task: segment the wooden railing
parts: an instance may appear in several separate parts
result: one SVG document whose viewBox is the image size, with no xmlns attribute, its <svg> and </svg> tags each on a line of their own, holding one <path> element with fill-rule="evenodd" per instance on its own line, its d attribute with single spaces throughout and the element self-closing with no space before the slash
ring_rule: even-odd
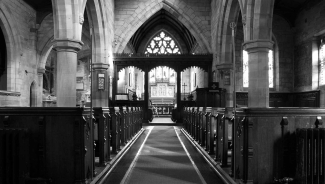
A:
<svg viewBox="0 0 325 184">
<path fill-rule="evenodd" d="M 87 183 L 93 179 L 94 173 L 95 152 L 98 148 L 100 165 L 106 165 L 111 159 L 111 152 L 119 152 L 121 144 L 125 144 L 129 140 L 141 130 L 142 116 L 142 111 L 139 107 L 119 108 L 120 107 L 108 108 L 94 108 L 93 115 L 93 121 L 90 120 L 91 114 L 89 108 L 21 108 L 0 108 L 0 142 L 4 141 L 8 144 L 0 144 L 0 150 L 4 150 L 8 146 L 11 140 L 15 143 L 12 150 L 7 150 L 6 154 L 0 154 L 0 183 L 13 183 L 12 179 L 8 178 L 9 175 L 19 179 L 18 183 L 50 183 L 54 184 Z M 94 124 L 98 123 L 98 144 L 94 147 Z M 16 155 L 21 155 L 20 159 L 9 159 Z M 22 142 L 29 139 L 28 144 Z M 17 140 L 12 140 L 17 134 Z M 27 138 L 19 139 L 21 135 Z M 6 166 L 15 166 L 15 168 L 11 167 L 3 167 Z M 16 130 L 22 130 L 21 134 Z M 25 146 L 29 144 L 28 149 Z"/>
<path fill-rule="evenodd" d="M 300 183 L 325 183 L 325 170 L 319 166 L 325 164 L 324 147 L 321 143 L 325 139 L 324 135 L 319 133 L 322 137 L 316 139 L 310 138 L 315 144 L 319 142 L 320 146 L 315 146 L 314 143 L 307 144 L 305 140 L 305 146 L 314 145 L 313 149 L 308 152 L 301 144 L 301 140 L 297 146 L 297 135 L 301 137 L 301 133 L 297 133 L 303 128 L 307 128 L 311 131 L 319 129 L 323 129 L 322 120 L 325 115 L 325 109 L 314 108 L 241 108 L 236 110 L 236 118 L 233 117 L 231 108 L 208 108 L 186 107 L 183 112 L 184 128 L 189 135 L 209 154 L 211 159 L 220 164 L 224 171 L 231 175 L 234 181 L 245 183 L 260 183 L 258 184 L 271 183 L 291 182 Z M 317 182 L 299 174 L 306 174 L 309 168 L 317 174 Z M 309 134 L 306 134 L 306 141 Z"/>
</svg>

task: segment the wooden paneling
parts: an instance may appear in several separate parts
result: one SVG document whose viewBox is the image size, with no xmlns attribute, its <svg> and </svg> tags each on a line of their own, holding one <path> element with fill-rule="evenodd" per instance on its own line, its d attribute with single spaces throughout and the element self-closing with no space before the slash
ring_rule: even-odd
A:
<svg viewBox="0 0 325 184">
<path fill-rule="evenodd" d="M 237 161 L 235 165 L 236 171 L 236 178 L 249 183 L 268 183 L 273 182 L 274 178 L 281 179 L 285 177 L 295 178 L 296 167 L 296 147 L 295 136 L 297 128 L 315 128 L 315 124 L 317 117 L 323 117 L 325 113 L 325 109 L 279 108 L 248 108 L 238 110 L 235 124 L 236 136 L 233 137 L 236 139 L 236 150 L 235 155 Z"/>
<path fill-rule="evenodd" d="M 320 93 L 320 91 L 307 91 L 305 92 L 291 92 L 293 93 L 287 92 L 270 92 L 269 99 L 269 106 L 272 107 L 319 107 Z M 246 92 L 236 92 L 236 101 L 237 105 L 242 106 L 248 106 L 248 93 Z"/>
<path fill-rule="evenodd" d="M 232 114 L 232 109 L 212 108 L 210 115 L 201 123 L 199 118 L 204 111 L 203 108 L 186 107 L 183 112 L 184 120 L 184 128 L 193 139 L 198 142 L 206 142 L 208 146 L 205 147 L 208 153 L 212 146 L 216 154 L 211 156 L 219 164 L 223 167 L 227 167 L 227 170 L 234 180 L 244 183 L 248 183 L 261 184 L 279 182 L 285 183 L 286 180 L 292 180 L 298 184 L 303 177 L 304 183 L 316 183 L 322 183 L 323 175 L 314 176 L 310 175 L 311 179 L 304 178 L 303 174 L 306 175 L 306 167 L 315 167 L 310 170 L 317 174 L 325 171 L 322 167 L 325 159 L 324 154 L 324 146 L 319 142 L 324 142 L 324 125 L 322 125 L 322 120 L 325 116 L 325 108 L 237 108 L 235 121 L 233 123 Z M 297 147 L 296 135 L 300 128 L 306 128 L 317 133 L 302 136 L 304 146 L 311 145 L 310 149 Z M 199 131 L 203 127 L 205 120 L 208 126 L 210 118 L 210 123 L 207 139 L 203 141 L 197 138 L 202 133 Z M 211 144 L 211 132 L 215 133 L 215 144 Z M 300 169 L 298 164 L 303 165 Z M 209 112 L 211 108 L 206 108 Z M 307 139 L 314 140 L 308 142 Z M 313 156 L 306 157 L 308 154 Z M 321 146 L 315 147 L 316 144 Z M 304 150 L 296 152 L 300 149 Z M 309 139 L 308 135 L 312 136 Z M 203 149 L 205 144 L 202 144 Z M 317 150 L 319 154 L 316 154 Z"/>
<path fill-rule="evenodd" d="M 33 178 L 42 178 L 46 180 L 52 179 L 54 183 L 82 183 L 92 178 L 92 170 L 93 146 L 92 131 L 89 120 L 84 113 L 83 108 L 0 108 L 0 128 L 23 128 L 28 129 L 30 134 L 29 151 L 30 172 L 26 180 L 33 180 Z"/>
<path fill-rule="evenodd" d="M 194 97 L 193 99 L 195 103 L 195 106 L 200 107 L 225 107 L 225 90 L 223 89 L 219 89 L 218 92 L 209 92 L 209 88 L 197 88 L 197 89 L 192 92 L 192 93 Z"/>
</svg>

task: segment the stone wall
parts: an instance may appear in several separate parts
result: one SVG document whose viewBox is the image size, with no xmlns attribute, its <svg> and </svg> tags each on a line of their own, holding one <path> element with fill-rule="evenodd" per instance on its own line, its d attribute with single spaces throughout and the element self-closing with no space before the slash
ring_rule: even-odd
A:
<svg viewBox="0 0 325 184">
<path fill-rule="evenodd" d="M 136 68 L 135 69 L 134 75 L 135 83 L 135 87 L 137 96 L 143 100 L 144 98 L 144 90 L 145 92 L 144 85 L 145 85 L 144 82 L 144 71 L 143 73 L 140 69 Z"/>
<path fill-rule="evenodd" d="M 192 69 L 188 68 L 186 69 L 182 72 L 181 73 L 181 93 L 184 94 L 184 86 L 183 86 L 185 82 L 186 87 L 185 85 L 185 93 L 187 93 L 187 94 L 191 91 L 192 91 L 193 88 L 191 87 L 193 86 L 191 78 L 191 70 Z"/>
<path fill-rule="evenodd" d="M 91 84 L 90 79 L 91 81 L 89 67 L 89 61 L 86 59 L 82 59 L 84 60 L 78 60 L 77 65 L 77 72 L 76 77 L 77 85 L 76 94 L 77 92 L 76 100 L 77 105 L 83 105 L 83 103 L 88 102 L 89 98 L 88 99 L 88 95 L 90 92 L 90 86 Z"/>
<path fill-rule="evenodd" d="M 12 91 L 19 92 L 21 95 L 19 101 L 15 100 L 11 100 L 11 98 L 6 98 L 1 102 L 1 106 L 29 106 L 30 90 L 31 85 L 34 81 L 38 86 L 35 48 L 36 42 L 36 32 L 30 29 L 35 28 L 36 12 L 27 4 L 23 1 L 19 0 L 4 0 L 0 3 L 1 15 L 1 28 L 4 33 L 7 41 L 8 39 L 10 43 L 7 43 L 7 49 L 9 52 L 7 63 L 7 70 L 9 78 L 7 85 L 7 91 Z"/>
<path fill-rule="evenodd" d="M 274 39 L 273 40 L 275 44 L 274 51 L 275 56 L 274 57 L 275 64 L 274 65 L 275 76 L 274 80 L 275 86 L 275 90 L 280 91 L 293 91 L 294 78 L 294 74 L 293 70 L 294 66 L 293 59 L 294 61 L 294 30 L 286 21 L 286 20 L 279 16 L 275 15 L 273 17 L 273 24 L 272 26 Z"/>
<path fill-rule="evenodd" d="M 205 71 L 198 67 L 191 67 L 191 91 L 195 90 L 197 88 L 203 88 L 208 87 L 208 78 Z"/>
<path fill-rule="evenodd" d="M 312 43 L 314 35 L 320 35 L 315 39 L 320 39 L 324 34 L 321 33 L 325 31 L 325 2 L 321 1 L 320 3 L 315 4 L 312 6 L 308 6 L 304 7 L 298 15 L 295 24 L 295 36 L 294 59 L 294 90 L 299 91 L 312 90 L 312 73 L 314 72 L 312 68 Z"/>
<path fill-rule="evenodd" d="M 126 93 L 126 89 L 125 91 L 127 85 L 126 80 L 126 69 L 121 69 L 123 70 L 118 71 L 117 88 L 117 93 Z"/>
</svg>

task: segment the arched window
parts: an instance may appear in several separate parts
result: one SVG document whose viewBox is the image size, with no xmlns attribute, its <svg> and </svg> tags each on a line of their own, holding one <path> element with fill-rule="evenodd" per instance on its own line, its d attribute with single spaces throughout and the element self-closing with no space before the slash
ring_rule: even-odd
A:
<svg viewBox="0 0 325 184">
<path fill-rule="evenodd" d="M 249 85 L 249 75 L 248 77 L 249 69 L 248 60 L 249 60 L 247 51 L 243 50 L 243 87 L 246 87 L 246 89 Z M 274 86 L 274 52 L 271 50 L 269 50 L 268 57 L 268 61 L 269 61 L 268 65 L 269 71 L 269 88 L 273 88 Z"/>
<path fill-rule="evenodd" d="M 320 74 L 319 79 L 319 85 L 324 85 L 325 83 L 325 46 L 324 39 L 321 39 L 321 42 L 319 50 L 319 76 Z"/>
<path fill-rule="evenodd" d="M 180 54 L 180 50 L 179 47 L 176 43 L 169 35 L 162 31 L 153 38 L 148 45 L 146 49 L 145 54 Z"/>
</svg>

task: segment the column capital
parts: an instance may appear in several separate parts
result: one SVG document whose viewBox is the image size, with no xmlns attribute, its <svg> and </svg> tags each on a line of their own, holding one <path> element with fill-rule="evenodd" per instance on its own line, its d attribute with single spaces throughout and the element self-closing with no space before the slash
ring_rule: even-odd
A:
<svg viewBox="0 0 325 184">
<path fill-rule="evenodd" d="M 66 38 L 62 38 L 64 39 L 58 38 L 60 39 L 55 39 L 52 41 L 53 45 L 53 49 L 54 49 L 58 52 L 74 52 L 76 53 L 81 50 L 82 46 L 83 46 L 83 42 L 79 40 L 77 40 Z"/>
<path fill-rule="evenodd" d="M 92 69 L 93 68 L 95 70 L 107 70 L 109 68 L 109 64 L 105 63 L 93 63 Z"/>
<path fill-rule="evenodd" d="M 264 39 L 258 39 L 256 40 L 250 40 L 243 43 L 243 49 L 247 51 L 248 52 L 253 52 L 265 50 L 265 51 L 272 50 L 273 50 L 273 48 L 274 42 L 270 40 Z"/>
</svg>

